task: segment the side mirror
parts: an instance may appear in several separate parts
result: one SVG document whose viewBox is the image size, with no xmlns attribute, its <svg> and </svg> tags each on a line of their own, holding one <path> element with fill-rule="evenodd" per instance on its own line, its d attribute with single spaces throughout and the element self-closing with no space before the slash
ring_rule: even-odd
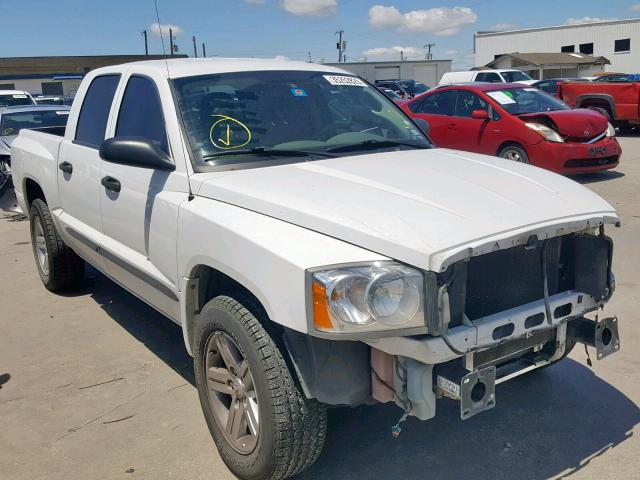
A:
<svg viewBox="0 0 640 480">
<path fill-rule="evenodd" d="M 419 118 L 413 118 L 414 122 L 425 135 L 428 136 L 430 128 L 429 124 L 426 120 Z"/>
<path fill-rule="evenodd" d="M 473 119 L 482 120 L 489 120 L 489 115 L 487 111 L 485 110 L 476 110 L 472 111 L 471 116 Z"/>
<path fill-rule="evenodd" d="M 175 166 L 167 154 L 147 139 L 142 137 L 118 137 L 105 140 L 100 147 L 99 152 L 100 158 L 104 160 L 112 163 L 166 171 L 171 171 L 175 170 Z"/>
</svg>

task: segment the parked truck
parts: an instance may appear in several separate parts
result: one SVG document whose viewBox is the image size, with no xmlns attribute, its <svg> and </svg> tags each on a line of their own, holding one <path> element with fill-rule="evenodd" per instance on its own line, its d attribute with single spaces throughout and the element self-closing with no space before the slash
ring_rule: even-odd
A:
<svg viewBox="0 0 640 480">
<path fill-rule="evenodd" d="M 425 123 L 414 122 L 372 85 L 340 69 L 310 63 L 249 59 L 179 59 L 133 63 L 93 70 L 82 81 L 63 136 L 22 129 L 12 148 L 16 196 L 29 221 L 36 268 L 45 287 L 55 293 L 82 284 L 86 262 L 182 326 L 185 346 L 193 358 L 196 383 L 205 419 L 224 463 L 241 479 L 284 479 L 316 462 L 325 441 L 327 407 L 392 402 L 399 406 L 398 423 L 409 415 L 425 420 L 434 417 L 441 396 L 458 400 L 462 420 L 496 406 L 499 383 L 562 360 L 578 341 L 594 347 L 598 360 L 620 349 L 616 317 L 589 320 L 585 315 L 603 307 L 613 294 L 612 243 L 604 229 L 620 223 L 613 206 L 574 181 L 529 165 L 477 154 L 434 148 L 425 134 Z M 388 425 L 397 436 L 401 425 Z"/>
<path fill-rule="evenodd" d="M 628 130 L 640 125 L 640 82 L 563 82 L 558 85 L 558 96 L 573 108 L 589 108 L 597 111 L 606 117 L 611 124 L 623 130 Z"/>
</svg>

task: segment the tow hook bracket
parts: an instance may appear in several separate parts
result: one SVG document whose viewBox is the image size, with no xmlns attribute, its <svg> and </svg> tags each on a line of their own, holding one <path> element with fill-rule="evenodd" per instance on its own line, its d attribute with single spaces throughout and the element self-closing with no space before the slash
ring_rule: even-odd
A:
<svg viewBox="0 0 640 480">
<path fill-rule="evenodd" d="M 461 367 L 446 366 L 440 368 L 437 373 L 436 380 L 437 394 L 445 396 L 460 401 L 460 407 L 461 419 L 465 420 L 477 414 L 495 407 L 495 391 L 496 371 L 495 366 L 488 367 L 479 371 L 471 372 Z"/>
<path fill-rule="evenodd" d="M 568 323 L 567 335 L 579 342 L 596 349 L 596 358 L 600 360 L 620 350 L 620 340 L 618 330 L 618 320 L 616 316 L 594 321 L 584 318 L 577 319 Z"/>
</svg>

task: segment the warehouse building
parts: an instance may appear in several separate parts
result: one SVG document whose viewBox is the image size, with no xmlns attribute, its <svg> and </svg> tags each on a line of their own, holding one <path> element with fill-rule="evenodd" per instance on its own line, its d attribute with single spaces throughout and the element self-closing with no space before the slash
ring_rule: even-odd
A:
<svg viewBox="0 0 640 480">
<path fill-rule="evenodd" d="M 611 62 L 606 70 L 624 73 L 635 73 L 640 71 L 640 19 L 627 19 L 575 25 L 566 25 L 519 30 L 496 32 L 477 32 L 474 37 L 475 65 L 486 65 L 503 55 L 513 52 L 526 53 L 546 52 L 551 53 L 570 53 L 591 55 L 597 57 L 604 57 Z"/>
<path fill-rule="evenodd" d="M 0 58 L 0 90 L 22 90 L 34 94 L 74 96 L 84 75 L 95 68 L 148 59 L 164 59 L 163 55 L 104 55 L 100 56 L 67 56 L 45 57 L 22 57 Z"/>
<path fill-rule="evenodd" d="M 404 61 L 357 62 L 335 63 L 328 63 L 327 65 L 343 69 L 358 75 L 373 83 L 377 80 L 402 79 L 411 79 L 419 81 L 431 87 L 436 86 L 444 73 L 451 71 L 452 67 L 452 60 L 408 60 Z"/>
</svg>

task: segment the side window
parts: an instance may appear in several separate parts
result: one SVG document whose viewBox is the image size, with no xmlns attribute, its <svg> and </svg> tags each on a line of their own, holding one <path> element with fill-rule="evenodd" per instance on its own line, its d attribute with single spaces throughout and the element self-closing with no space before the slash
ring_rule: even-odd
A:
<svg viewBox="0 0 640 480">
<path fill-rule="evenodd" d="M 115 137 L 142 137 L 149 140 L 162 150 L 168 153 L 168 145 L 161 102 L 155 84 L 149 79 L 134 75 L 128 80 L 121 104 L 116 127 Z"/>
<path fill-rule="evenodd" d="M 455 90 L 448 90 L 446 91 L 440 92 L 428 95 L 412 109 L 416 113 L 443 115 L 451 115 L 455 99 Z"/>
<path fill-rule="evenodd" d="M 120 79 L 120 75 L 103 75 L 95 78 L 90 85 L 84 98 L 79 116 L 75 134 L 75 140 L 87 146 L 98 149 L 104 140 L 108 118 L 112 102 Z"/>
<path fill-rule="evenodd" d="M 487 110 L 488 104 L 482 99 L 474 93 L 464 90 L 458 90 L 455 105 L 454 116 L 459 117 L 471 117 L 472 112 L 475 110 Z"/>
<path fill-rule="evenodd" d="M 492 72 L 482 72 L 477 74 L 477 76 L 475 80 L 477 82 L 486 82 L 495 83 L 502 82 L 502 80 L 498 73 Z"/>
</svg>

